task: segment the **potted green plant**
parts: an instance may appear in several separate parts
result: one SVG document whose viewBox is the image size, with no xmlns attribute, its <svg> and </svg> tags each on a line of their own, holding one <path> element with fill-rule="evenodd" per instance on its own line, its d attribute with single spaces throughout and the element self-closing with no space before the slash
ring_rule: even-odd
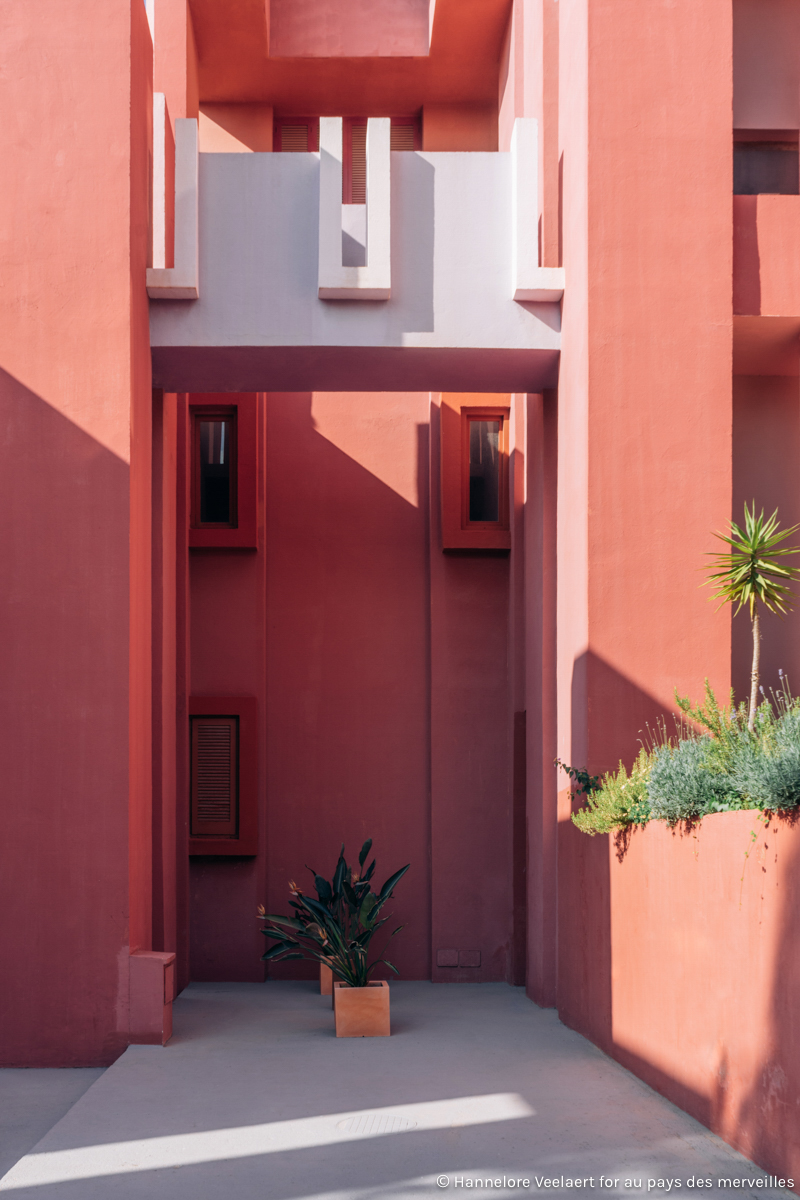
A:
<svg viewBox="0 0 800 1200">
<path fill-rule="evenodd" d="M 378 892 L 373 891 L 371 882 L 376 864 L 374 860 L 364 869 L 372 844 L 369 838 L 360 849 L 357 870 L 347 865 L 343 844 L 332 880 L 328 881 L 313 870 L 316 898 L 304 893 L 294 882 L 290 882 L 292 916 L 270 915 L 259 905 L 258 916 L 265 923 L 261 932 L 274 942 L 261 958 L 273 962 L 308 958 L 331 970 L 334 981 L 334 1007 L 337 1036 L 389 1036 L 390 1028 L 388 982 L 371 979 L 372 972 L 382 963 L 397 975 L 397 968 L 383 956 L 369 960 L 369 948 L 373 937 L 389 919 L 389 915 L 381 915 L 397 884 L 410 867 L 409 863 L 389 877 Z M 404 927 L 399 925 L 387 938 L 387 942 Z"/>
</svg>

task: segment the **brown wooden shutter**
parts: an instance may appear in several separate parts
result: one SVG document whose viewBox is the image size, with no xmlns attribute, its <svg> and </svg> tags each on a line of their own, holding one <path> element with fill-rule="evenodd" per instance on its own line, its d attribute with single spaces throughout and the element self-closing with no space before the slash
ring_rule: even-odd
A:
<svg viewBox="0 0 800 1200">
<path fill-rule="evenodd" d="M 367 128 L 366 123 L 360 124 L 353 123 L 351 127 L 350 188 L 350 202 L 354 204 L 366 204 L 366 140 Z"/>
<path fill-rule="evenodd" d="M 238 717 L 191 717 L 192 733 L 191 785 L 191 836 L 237 837 L 238 823 Z"/>
<path fill-rule="evenodd" d="M 390 147 L 391 151 L 414 151 L 416 147 L 416 127 L 414 123 L 399 124 L 392 121 L 390 132 Z"/>
<path fill-rule="evenodd" d="M 285 152 L 307 152 L 309 148 L 309 130 L 307 124 L 280 124 L 280 151 Z"/>
</svg>

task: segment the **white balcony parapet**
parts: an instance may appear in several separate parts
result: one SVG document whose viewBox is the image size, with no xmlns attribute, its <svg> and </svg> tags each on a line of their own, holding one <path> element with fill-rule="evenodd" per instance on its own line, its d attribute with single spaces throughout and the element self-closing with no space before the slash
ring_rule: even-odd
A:
<svg viewBox="0 0 800 1200">
<path fill-rule="evenodd" d="M 514 123 L 511 142 L 512 182 L 512 243 L 513 297 L 515 301 L 534 302 L 558 301 L 564 296 L 564 268 L 543 267 L 539 265 L 538 122 L 533 118 L 517 118 Z"/>
<path fill-rule="evenodd" d="M 561 321 L 558 302 L 517 303 L 512 293 L 512 155 L 507 152 L 398 152 L 391 153 L 391 296 L 379 304 L 319 298 L 320 157 L 318 153 L 200 153 L 201 298 L 191 303 L 150 303 L 154 385 L 169 391 L 442 391 L 535 392 L 557 385 Z M 343 206 L 339 191 L 331 208 L 340 215 L 329 236 L 336 253 L 350 263 L 364 262 L 363 206 Z M 369 226 L 370 255 L 374 254 L 374 226 Z"/>
<path fill-rule="evenodd" d="M 343 266 L 343 211 L 342 198 L 343 118 L 321 117 L 320 122 L 319 228 L 318 297 L 324 300 L 388 300 L 391 295 L 391 225 L 390 118 L 369 118 L 367 125 L 366 150 L 366 266 Z"/>
<path fill-rule="evenodd" d="M 166 267 L 167 224 L 172 206 L 168 203 L 166 157 L 168 116 L 163 94 L 157 93 L 154 98 L 153 238 L 154 248 L 153 258 L 154 266 L 147 269 L 147 292 L 151 299 L 182 300 L 199 298 L 199 156 L 198 122 L 195 118 L 176 119 L 175 125 L 174 263 L 174 267 Z"/>
</svg>

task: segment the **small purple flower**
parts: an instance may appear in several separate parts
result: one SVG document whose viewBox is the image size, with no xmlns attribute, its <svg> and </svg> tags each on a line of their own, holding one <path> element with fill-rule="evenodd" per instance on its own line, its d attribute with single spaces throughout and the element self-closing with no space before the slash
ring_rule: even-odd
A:
<svg viewBox="0 0 800 1200">
<path fill-rule="evenodd" d="M 759 689 L 763 697 L 765 694 L 763 686 L 760 686 Z"/>
<path fill-rule="evenodd" d="M 784 673 L 783 670 L 784 669 L 779 669 L 779 677 L 781 677 L 782 678 Z"/>
</svg>

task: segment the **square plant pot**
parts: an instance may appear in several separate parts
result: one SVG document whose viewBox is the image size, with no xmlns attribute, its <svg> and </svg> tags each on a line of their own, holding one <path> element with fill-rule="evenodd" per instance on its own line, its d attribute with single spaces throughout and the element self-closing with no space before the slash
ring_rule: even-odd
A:
<svg viewBox="0 0 800 1200">
<path fill-rule="evenodd" d="M 330 996 L 333 992 L 333 982 L 332 969 L 320 963 L 320 994 L 324 996 Z"/>
<path fill-rule="evenodd" d="M 374 981 L 362 988 L 355 988 L 337 981 L 334 985 L 334 1008 L 336 1037 L 375 1037 L 390 1036 L 390 996 L 388 981 Z"/>
</svg>

